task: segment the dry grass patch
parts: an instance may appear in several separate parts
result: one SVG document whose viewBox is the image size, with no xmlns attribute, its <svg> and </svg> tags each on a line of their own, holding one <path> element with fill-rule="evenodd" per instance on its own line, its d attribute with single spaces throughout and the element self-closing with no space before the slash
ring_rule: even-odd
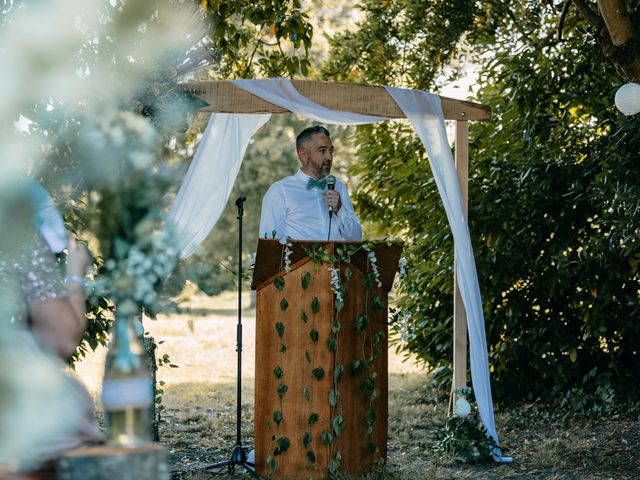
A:
<svg viewBox="0 0 640 480">
<path fill-rule="evenodd" d="M 548 417 L 543 408 L 520 407 L 497 412 L 496 422 L 502 447 L 516 459 L 512 465 L 459 465 L 451 458 L 436 458 L 431 450 L 436 430 L 445 425 L 447 399 L 430 386 L 428 375 L 418 366 L 402 361 L 403 355 L 389 350 L 389 429 L 388 462 L 386 469 L 366 475 L 365 480 L 418 479 L 635 479 L 640 478 L 640 429 L 637 418 L 603 417 L 588 420 L 554 420 L 553 409 Z M 160 428 L 161 440 L 169 449 L 173 470 L 199 469 L 210 463 L 227 460 L 234 448 L 236 437 L 236 329 L 235 294 L 226 294 L 219 298 L 194 297 L 190 311 L 146 322 L 145 327 L 161 343 L 158 354 L 168 354 L 178 368 L 161 368 L 157 377 L 164 382 L 164 418 Z M 255 318 L 253 310 L 245 309 L 243 314 L 242 442 L 252 446 L 255 358 Z M 77 371 L 96 397 L 101 383 L 105 350 L 100 349 L 78 365 Z M 184 475 L 187 480 L 202 480 L 210 477 L 206 474 Z M 249 478 L 248 474 L 236 473 L 232 478 Z"/>
</svg>

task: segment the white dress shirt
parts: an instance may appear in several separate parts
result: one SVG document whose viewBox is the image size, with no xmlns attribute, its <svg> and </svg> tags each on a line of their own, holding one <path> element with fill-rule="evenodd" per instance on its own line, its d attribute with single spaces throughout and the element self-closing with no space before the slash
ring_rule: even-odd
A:
<svg viewBox="0 0 640 480">
<path fill-rule="evenodd" d="M 322 190 L 315 188 L 307 190 L 308 175 L 299 170 L 296 174 L 285 178 L 273 184 L 266 193 L 263 199 L 259 234 L 261 238 L 279 238 L 288 237 L 295 240 L 315 240 L 324 241 L 328 239 L 337 241 L 346 240 L 362 241 L 362 229 L 345 186 L 342 182 L 337 181 L 334 190 L 340 194 L 342 204 L 340 210 L 332 215 L 330 237 L 329 233 L 330 219 L 329 212 L 323 192 L 327 189 Z"/>
</svg>

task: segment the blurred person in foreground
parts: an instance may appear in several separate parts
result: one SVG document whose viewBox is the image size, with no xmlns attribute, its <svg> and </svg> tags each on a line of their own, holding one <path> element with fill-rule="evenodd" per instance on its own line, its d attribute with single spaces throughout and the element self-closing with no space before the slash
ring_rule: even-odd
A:
<svg viewBox="0 0 640 480">
<path fill-rule="evenodd" d="M 0 309 L 2 327 L 0 331 L 0 361 L 14 365 L 20 371 L 0 376 L 0 386 L 5 387 L 0 396 L 0 469 L 17 470 L 35 468 L 41 463 L 59 456 L 63 451 L 102 442 L 103 436 L 99 429 L 93 413 L 93 401 L 84 387 L 74 378 L 61 372 L 66 360 L 74 354 L 86 328 L 84 278 L 91 263 L 91 257 L 85 245 L 70 238 L 64 274 L 47 242 L 36 225 L 26 225 L 17 233 L 5 231 L 0 246 Z M 31 197 L 22 198 L 32 207 L 23 209 L 38 212 L 38 206 Z M 39 399 L 33 395 L 46 396 Z"/>
</svg>

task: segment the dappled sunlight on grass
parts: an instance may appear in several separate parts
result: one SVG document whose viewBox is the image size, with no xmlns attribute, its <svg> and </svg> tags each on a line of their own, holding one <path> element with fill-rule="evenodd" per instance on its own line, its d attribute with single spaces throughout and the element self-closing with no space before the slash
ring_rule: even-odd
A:
<svg viewBox="0 0 640 480">
<path fill-rule="evenodd" d="M 515 457 L 513 465 L 464 465 L 456 463 L 454 458 L 436 458 L 431 451 L 436 431 L 445 425 L 448 396 L 431 385 L 431 379 L 424 369 L 411 361 L 404 362 L 405 353 L 396 353 L 393 346 L 389 351 L 389 395 L 388 460 L 386 469 L 366 476 L 366 480 L 413 479 L 539 478 L 572 479 L 639 478 L 640 430 L 636 422 L 617 418 L 595 418 L 592 422 L 560 421 L 527 406 L 496 411 L 496 423 L 504 452 Z M 226 461 L 233 450 L 236 438 L 236 296 L 231 292 L 215 298 L 195 296 L 190 303 L 181 305 L 182 312 L 145 321 L 145 329 L 160 343 L 158 356 L 167 354 L 178 368 L 161 367 L 157 379 L 164 382 L 163 413 L 160 428 L 161 441 L 168 447 L 172 466 L 177 470 L 197 469 L 212 462 Z M 246 307 L 243 312 L 242 440 L 244 445 L 253 445 L 253 423 L 255 356 L 255 311 Z M 105 349 L 101 347 L 77 365 L 77 372 L 97 399 L 101 383 Z M 209 478 L 201 473 L 183 477 L 192 480 Z M 248 478 L 243 473 L 237 473 L 230 478 Z M 249 294 L 242 305 L 249 307 Z M 337 480 L 348 480 L 345 475 Z"/>
</svg>

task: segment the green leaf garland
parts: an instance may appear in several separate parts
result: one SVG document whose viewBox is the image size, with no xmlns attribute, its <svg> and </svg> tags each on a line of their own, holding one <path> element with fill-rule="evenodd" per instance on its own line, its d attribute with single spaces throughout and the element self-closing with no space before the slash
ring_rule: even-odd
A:
<svg viewBox="0 0 640 480">
<path fill-rule="evenodd" d="M 332 418 L 332 419 L 331 423 L 334 435 L 337 439 L 340 436 L 344 428 L 344 417 L 341 415 L 337 415 Z"/>
<path fill-rule="evenodd" d="M 290 440 L 288 437 L 282 436 L 277 436 L 276 439 L 277 446 L 275 450 L 274 451 L 274 456 L 277 456 L 283 454 L 290 446 Z"/>
<path fill-rule="evenodd" d="M 303 444 L 305 449 L 309 449 L 308 448 L 312 441 L 312 437 L 311 433 L 307 431 L 303 436 Z"/>
<path fill-rule="evenodd" d="M 314 297 L 312 300 L 311 305 L 312 311 L 315 315 L 316 314 L 320 311 L 320 303 L 317 297 Z"/>
<path fill-rule="evenodd" d="M 363 332 L 367 330 L 369 325 L 369 319 L 367 315 L 363 314 L 357 316 L 356 323 L 356 330 L 360 332 Z"/>
<path fill-rule="evenodd" d="M 313 368 L 312 375 L 315 379 L 320 380 L 325 377 L 325 372 L 323 368 L 322 367 L 318 367 L 314 369 Z"/>
<path fill-rule="evenodd" d="M 301 285 L 304 290 L 308 289 L 310 282 L 311 278 L 311 274 L 308 272 L 306 272 L 302 274 L 301 281 Z"/>
<path fill-rule="evenodd" d="M 279 384 L 277 388 L 277 392 L 280 399 L 282 399 L 288 390 L 288 386 L 285 384 Z"/>
<path fill-rule="evenodd" d="M 283 312 L 287 310 L 288 306 L 289 305 L 287 300 L 285 299 L 287 298 L 282 298 L 280 302 L 280 308 Z"/>
<path fill-rule="evenodd" d="M 313 343 L 317 343 L 319 338 L 319 336 L 318 332 L 315 328 L 310 331 L 310 337 L 313 342 Z"/>
<path fill-rule="evenodd" d="M 276 424 L 277 425 L 279 426 L 282 421 L 283 417 L 283 415 L 281 411 L 275 411 L 273 414 L 273 419 Z"/>
</svg>

